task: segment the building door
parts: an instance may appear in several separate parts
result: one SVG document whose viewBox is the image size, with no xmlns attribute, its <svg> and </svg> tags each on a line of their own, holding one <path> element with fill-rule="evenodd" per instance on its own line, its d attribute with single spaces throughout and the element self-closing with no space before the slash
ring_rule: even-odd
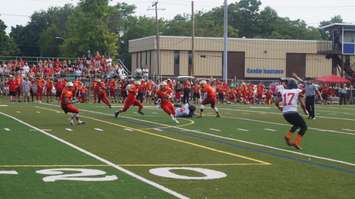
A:
<svg viewBox="0 0 355 199">
<path fill-rule="evenodd" d="M 174 51 L 174 76 L 179 76 L 180 74 L 179 75 L 180 71 L 180 51 Z"/>
<path fill-rule="evenodd" d="M 296 73 L 299 77 L 304 78 L 305 78 L 306 64 L 306 54 L 302 53 L 287 53 L 286 58 L 286 75 L 287 77 L 291 77 L 292 75 L 292 73 Z"/>
<path fill-rule="evenodd" d="M 228 52 L 228 79 L 236 79 L 234 78 L 240 79 L 244 79 L 245 77 L 245 52 Z"/>
</svg>

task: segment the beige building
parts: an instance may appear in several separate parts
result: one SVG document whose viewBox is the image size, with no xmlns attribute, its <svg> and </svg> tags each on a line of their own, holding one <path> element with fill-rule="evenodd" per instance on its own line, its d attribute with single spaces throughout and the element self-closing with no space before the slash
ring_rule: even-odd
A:
<svg viewBox="0 0 355 199">
<path fill-rule="evenodd" d="M 312 78 L 325 75 L 330 75 L 332 72 L 332 59 L 326 59 L 325 55 L 317 53 L 321 50 L 331 48 L 331 42 L 326 41 L 292 40 L 258 39 L 230 38 L 228 50 L 228 79 L 267 79 L 284 77 L 289 76 L 294 72 L 303 77 Z M 223 63 L 223 38 L 209 38 L 199 37 L 195 38 L 195 50 L 194 63 L 193 65 L 191 47 L 192 41 L 191 37 L 165 36 L 160 36 L 160 44 L 161 54 L 160 61 L 161 65 L 160 70 L 157 66 L 156 49 L 156 41 L 154 36 L 129 41 L 129 51 L 131 54 L 131 67 L 133 72 L 137 67 L 149 69 L 151 75 L 173 76 L 186 75 L 192 75 L 198 77 L 222 77 Z"/>
</svg>

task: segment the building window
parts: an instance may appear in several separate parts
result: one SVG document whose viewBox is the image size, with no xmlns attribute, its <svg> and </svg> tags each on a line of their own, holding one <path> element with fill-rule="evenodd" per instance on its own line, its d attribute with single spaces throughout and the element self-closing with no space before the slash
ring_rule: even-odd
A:
<svg viewBox="0 0 355 199">
<path fill-rule="evenodd" d="M 188 54 L 188 65 L 192 65 L 192 51 L 189 51 Z"/>
<path fill-rule="evenodd" d="M 174 65 L 180 65 L 180 51 L 174 51 Z"/>
</svg>

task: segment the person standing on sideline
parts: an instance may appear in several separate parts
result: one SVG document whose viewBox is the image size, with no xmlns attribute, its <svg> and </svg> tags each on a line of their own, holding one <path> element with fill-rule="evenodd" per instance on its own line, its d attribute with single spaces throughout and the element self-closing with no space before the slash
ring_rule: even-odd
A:
<svg viewBox="0 0 355 199">
<path fill-rule="evenodd" d="M 297 74 L 293 73 L 293 77 L 297 79 L 299 81 L 303 83 L 304 83 L 305 95 L 305 102 L 306 110 L 308 111 L 309 115 L 308 119 L 315 119 L 316 112 L 315 111 L 315 100 L 316 94 L 319 96 L 321 101 L 323 100 L 320 92 L 318 89 L 318 87 L 311 82 L 302 80 Z"/>
</svg>

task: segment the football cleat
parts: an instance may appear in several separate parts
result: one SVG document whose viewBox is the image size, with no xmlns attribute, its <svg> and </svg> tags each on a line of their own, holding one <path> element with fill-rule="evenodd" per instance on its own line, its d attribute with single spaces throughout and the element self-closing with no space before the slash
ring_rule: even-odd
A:
<svg viewBox="0 0 355 199">
<path fill-rule="evenodd" d="M 294 143 L 291 144 L 291 145 L 298 150 L 302 150 L 301 146 Z"/>
<path fill-rule="evenodd" d="M 139 111 L 137 112 L 141 115 L 143 115 L 145 114 L 141 111 Z"/>
<path fill-rule="evenodd" d="M 86 123 L 84 121 L 80 121 L 79 119 L 78 124 L 78 125 L 82 125 Z"/>
<path fill-rule="evenodd" d="M 218 118 L 220 118 L 221 117 L 218 111 L 216 114 L 217 119 Z"/>
<path fill-rule="evenodd" d="M 114 113 L 115 118 L 119 118 L 118 117 L 120 113 L 119 111 L 118 111 Z"/>
<path fill-rule="evenodd" d="M 286 136 L 284 138 L 286 142 L 286 143 L 288 146 L 292 146 L 290 139 Z"/>
</svg>

